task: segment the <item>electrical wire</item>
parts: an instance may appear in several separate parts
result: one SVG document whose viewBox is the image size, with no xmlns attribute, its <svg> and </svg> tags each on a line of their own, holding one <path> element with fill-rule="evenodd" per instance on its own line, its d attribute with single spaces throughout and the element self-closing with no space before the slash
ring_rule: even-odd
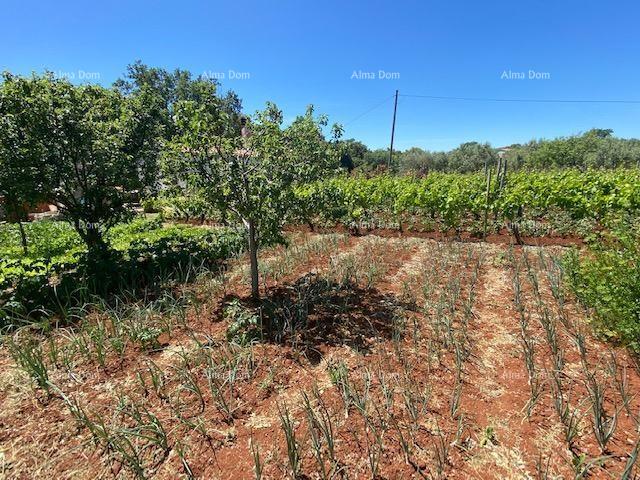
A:
<svg viewBox="0 0 640 480">
<path fill-rule="evenodd" d="M 383 100 L 367 110 L 342 125 L 345 127 L 353 123 L 368 114 L 375 110 L 391 99 L 395 96 L 395 94 L 388 97 L 387 97 Z"/>
<path fill-rule="evenodd" d="M 406 94 L 399 94 L 400 97 L 423 98 L 427 99 L 440 100 L 468 101 L 489 102 L 500 102 L 523 103 L 577 103 L 581 104 L 590 103 L 627 104 L 640 104 L 640 100 L 614 100 L 592 99 L 538 99 L 516 98 L 502 98 L 480 97 L 465 97 L 443 96 L 428 95 Z"/>
</svg>

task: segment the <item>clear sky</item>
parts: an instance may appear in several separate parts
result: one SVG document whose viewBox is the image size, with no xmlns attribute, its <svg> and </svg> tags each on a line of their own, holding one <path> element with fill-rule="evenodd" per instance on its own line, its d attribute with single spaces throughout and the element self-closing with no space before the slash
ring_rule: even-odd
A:
<svg viewBox="0 0 640 480">
<path fill-rule="evenodd" d="M 346 137 L 356 137 L 373 148 L 388 146 L 395 88 L 402 94 L 471 97 L 561 99 L 609 99 L 640 100 L 640 1 L 551 0 L 447 1 L 355 1 L 249 0 L 228 2 L 208 1 L 86 1 L 3 0 L 1 20 L 0 69 L 24 74 L 48 69 L 76 80 L 110 84 L 125 72 L 126 65 L 138 59 L 152 66 L 187 69 L 196 74 L 205 73 L 221 77 L 222 89 L 231 88 L 240 95 L 248 113 L 262 107 L 267 100 L 275 101 L 289 119 L 302 112 L 308 103 L 346 127 Z M 449 149 L 467 140 L 487 141 L 497 146 L 538 138 L 567 135 L 596 127 L 613 129 L 618 136 L 640 137 L 640 104 L 539 104 L 457 101 L 400 97 L 395 142 L 400 150 L 414 145 L 433 150 Z"/>
</svg>

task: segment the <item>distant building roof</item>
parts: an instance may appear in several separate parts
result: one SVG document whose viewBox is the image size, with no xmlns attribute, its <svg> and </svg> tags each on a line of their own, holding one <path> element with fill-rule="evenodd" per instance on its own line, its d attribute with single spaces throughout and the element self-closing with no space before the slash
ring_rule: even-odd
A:
<svg viewBox="0 0 640 480">
<path fill-rule="evenodd" d="M 500 158 L 503 158 L 506 153 L 512 149 L 512 147 L 508 146 L 503 146 L 505 147 L 500 147 L 496 149 Z"/>
</svg>

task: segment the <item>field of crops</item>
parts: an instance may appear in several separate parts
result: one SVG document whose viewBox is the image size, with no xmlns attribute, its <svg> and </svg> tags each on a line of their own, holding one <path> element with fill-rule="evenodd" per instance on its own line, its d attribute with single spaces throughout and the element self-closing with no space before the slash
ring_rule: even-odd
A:
<svg viewBox="0 0 640 480">
<path fill-rule="evenodd" d="M 640 480 L 640 141 L 638 137 L 638 60 L 640 3 L 619 8 L 600 2 L 492 5 L 485 2 L 339 3 L 171 1 L 166 5 L 60 2 L 3 4 L 0 85 L 0 480 L 514 480 L 607 479 Z M 122 64 L 124 51 L 136 51 L 129 64 Z"/>
<path fill-rule="evenodd" d="M 69 324 L 53 330 L 22 328 L 6 337 L 0 353 L 0 377 L 3 466 L 5 476 L 192 478 L 332 478 L 343 476 L 351 478 L 555 478 L 621 476 L 636 460 L 640 378 L 630 355 L 594 336 L 581 304 L 564 288 L 563 247 L 518 247 L 413 238 L 388 239 L 372 236 L 293 234 L 288 247 L 271 247 L 262 253 L 261 281 L 267 293 L 261 310 L 248 302 L 247 259 L 232 260 L 225 272 L 200 272 L 194 281 L 175 286 L 168 295 L 112 304 L 99 301 Z"/>
<path fill-rule="evenodd" d="M 344 177 L 325 180 L 298 188 L 297 194 L 300 204 L 299 218 L 308 222 L 341 223 L 353 226 L 370 225 L 401 228 L 403 223 L 415 228 L 435 228 L 461 230 L 468 228 L 481 232 L 484 215 L 488 214 L 493 227 L 519 222 L 526 228 L 527 220 L 545 220 L 552 225 L 542 233 L 565 232 L 571 227 L 580 232 L 580 222 L 589 227 L 608 216 L 629 212 L 634 213 L 640 209 L 640 172 L 636 170 L 590 171 L 561 170 L 544 172 L 520 172 L 492 178 L 489 183 L 484 174 L 447 174 L 433 173 L 424 178 L 381 176 L 370 178 Z"/>
<path fill-rule="evenodd" d="M 91 252 L 73 225 L 63 220 L 23 223 L 26 247 L 17 223 L 0 224 L 0 309 L 4 332 L 0 349 L 0 469 L 6 478 L 439 478 L 634 478 L 640 443 L 640 373 L 636 356 L 640 348 L 640 222 L 640 173 L 636 170 L 587 171 L 516 172 L 490 180 L 483 174 L 431 174 L 424 178 L 340 176 L 294 186 L 295 204 L 281 221 L 286 231 L 281 243 L 260 243 L 259 298 L 253 296 L 246 232 L 220 224 L 227 214 L 193 193 L 147 199 L 146 206 L 159 213 L 139 216 L 110 228 L 105 236 L 109 254 L 100 258 L 99 273 L 89 269 Z"/>
</svg>

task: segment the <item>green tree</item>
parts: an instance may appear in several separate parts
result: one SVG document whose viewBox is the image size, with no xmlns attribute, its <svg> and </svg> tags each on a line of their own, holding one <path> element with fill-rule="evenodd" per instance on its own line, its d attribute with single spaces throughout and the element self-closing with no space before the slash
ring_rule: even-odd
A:
<svg viewBox="0 0 640 480">
<path fill-rule="evenodd" d="M 126 75 L 115 82 L 114 86 L 125 95 L 134 95 L 144 91 L 152 92 L 160 99 L 161 121 L 163 128 L 163 137 L 166 142 L 170 142 L 178 133 L 178 128 L 176 124 L 176 105 L 181 102 L 190 102 L 201 103 L 208 101 L 208 95 L 214 93 L 218 98 L 217 102 L 228 118 L 227 126 L 232 129 L 234 135 L 240 135 L 241 127 L 241 101 L 235 92 L 229 90 L 224 95 L 220 95 L 220 85 L 217 79 L 203 75 L 195 76 L 187 70 L 177 69 L 171 71 L 161 68 L 148 66 L 139 60 L 128 66 Z M 180 195 L 184 193 L 185 186 L 176 175 L 179 171 L 174 169 L 171 163 L 173 159 L 169 156 L 161 164 L 163 187 L 167 190 Z M 226 222 L 226 212 L 223 205 L 219 204 L 215 206 L 220 213 L 224 222 Z M 188 196 L 197 195 L 197 192 L 189 191 Z"/>
<path fill-rule="evenodd" d="M 614 168 L 622 166 L 631 167 L 640 165 L 640 142 L 636 139 L 627 139 L 615 137 L 611 129 L 591 129 L 583 134 L 549 140 L 534 141 L 518 149 L 517 153 L 521 155 L 523 165 L 535 169 L 562 168 L 572 167 L 585 168 Z"/>
<path fill-rule="evenodd" d="M 445 170 L 447 165 L 446 155 L 442 152 L 432 152 L 426 151 L 418 147 L 413 147 L 400 154 L 399 163 L 399 171 L 402 173 L 411 173 L 419 175 L 425 175 L 434 170 Z M 444 154 L 444 164 L 442 157 Z"/>
<path fill-rule="evenodd" d="M 364 169 L 367 171 L 382 170 L 386 170 L 388 166 L 389 158 L 389 149 L 377 149 L 375 150 L 371 150 L 366 152 L 364 156 L 362 167 Z M 393 157 L 397 157 L 400 152 L 395 152 Z"/>
<path fill-rule="evenodd" d="M 282 240 L 281 228 L 296 201 L 293 192 L 294 185 L 298 182 L 311 181 L 329 170 L 337 168 L 339 157 L 336 145 L 325 140 L 322 131 L 327 123 L 326 117 L 314 118 L 312 107 L 284 129 L 282 113 L 274 104 L 267 104 L 267 108 L 248 121 L 244 136 L 237 135 L 237 129 L 212 85 L 204 87 L 199 101 L 189 100 L 176 104 L 176 124 L 179 132 L 173 142 L 174 168 L 180 171 L 189 184 L 202 190 L 213 205 L 223 205 L 246 227 L 251 267 L 252 297 L 259 299 L 258 266 L 257 250 L 262 243 Z M 334 126 L 334 135 L 338 137 L 342 129 Z"/>
<path fill-rule="evenodd" d="M 161 147 L 161 128 L 158 96 L 146 89 L 131 95 L 125 95 L 116 90 L 94 85 L 75 86 L 66 81 L 48 78 L 46 96 L 49 112 L 44 141 L 46 146 L 46 167 L 39 173 L 52 181 L 47 192 L 49 200 L 56 204 L 66 219 L 71 222 L 87 246 L 91 264 L 97 261 L 109 250 L 104 237 L 107 230 L 131 213 L 129 202 L 131 193 L 152 186 L 157 180 L 157 160 Z"/>
<path fill-rule="evenodd" d="M 594 128 L 585 133 L 585 136 L 593 136 L 599 138 L 609 138 L 613 136 L 613 130 L 611 129 L 602 129 Z"/>
<path fill-rule="evenodd" d="M 157 95 L 162 104 L 162 121 L 164 128 L 163 132 L 166 139 L 170 139 L 177 133 L 174 120 L 175 106 L 179 101 L 200 101 L 202 93 L 207 91 L 203 84 L 214 86 L 217 93 L 220 87 L 218 80 L 202 75 L 194 77 L 192 73 L 186 70 L 176 69 L 172 72 L 162 68 L 148 66 L 139 60 L 128 66 L 126 75 L 115 82 L 114 86 L 126 95 L 136 94 L 146 89 Z M 230 90 L 220 98 L 222 109 L 237 122 L 241 111 L 241 102 L 236 93 Z"/>
<path fill-rule="evenodd" d="M 368 147 L 363 143 L 352 138 L 341 141 L 341 144 L 344 148 L 344 152 L 348 154 L 354 162 L 356 166 L 361 164 L 364 160 L 365 156 L 369 151 Z"/>
<path fill-rule="evenodd" d="M 27 254 L 27 239 L 22 222 L 27 220 L 29 207 L 45 198 L 47 177 L 40 174 L 44 167 L 46 149 L 44 141 L 47 130 L 47 110 L 44 95 L 49 77 L 23 78 L 4 72 L 0 86 L 0 203 L 4 205 L 8 221 L 18 223 L 24 253 Z"/>
<path fill-rule="evenodd" d="M 450 171 L 458 172 L 462 173 L 482 170 L 486 166 L 491 166 L 497 164 L 498 156 L 495 150 L 487 143 L 483 144 L 476 142 L 468 142 L 462 144 L 457 148 L 450 152 L 449 157 L 449 167 Z"/>
</svg>

